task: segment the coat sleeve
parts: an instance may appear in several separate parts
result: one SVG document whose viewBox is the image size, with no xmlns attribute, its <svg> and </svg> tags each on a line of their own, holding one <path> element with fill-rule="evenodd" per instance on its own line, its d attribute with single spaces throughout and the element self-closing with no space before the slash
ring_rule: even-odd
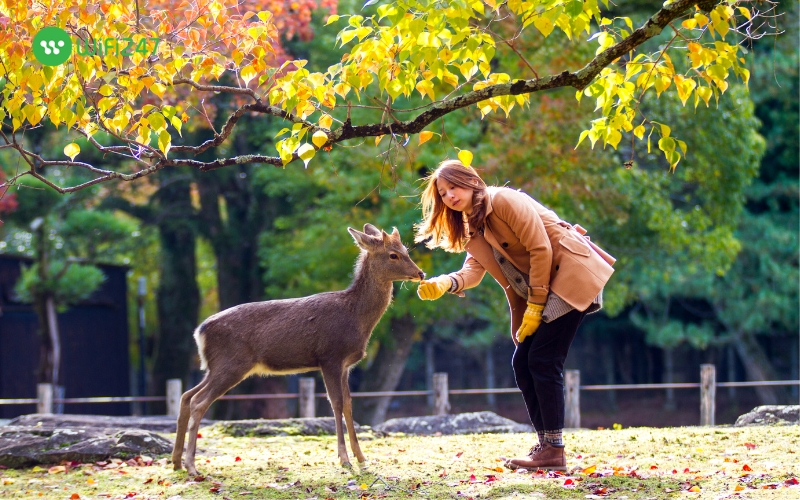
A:
<svg viewBox="0 0 800 500">
<path fill-rule="evenodd" d="M 472 288 L 478 285 L 484 277 L 486 272 L 482 265 L 473 257 L 468 253 L 461 270 L 449 274 L 452 278 L 456 280 L 457 286 L 453 293 L 457 294 L 466 289 Z"/>
<path fill-rule="evenodd" d="M 527 194 L 509 189 L 502 189 L 492 198 L 493 212 L 489 216 L 496 216 L 505 222 L 514 233 L 529 254 L 530 262 L 528 298 L 528 302 L 545 304 L 549 290 L 550 275 L 553 253 L 549 238 L 541 218 Z"/>
</svg>

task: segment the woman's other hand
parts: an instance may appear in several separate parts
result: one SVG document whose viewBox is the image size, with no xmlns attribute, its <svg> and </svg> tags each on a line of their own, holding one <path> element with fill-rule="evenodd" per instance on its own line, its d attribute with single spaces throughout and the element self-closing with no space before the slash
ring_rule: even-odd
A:
<svg viewBox="0 0 800 500">
<path fill-rule="evenodd" d="M 422 280 L 419 285 L 417 293 L 421 300 L 436 300 L 443 296 L 452 287 L 452 281 L 448 275 L 442 275 L 426 280 Z"/>
<path fill-rule="evenodd" d="M 528 336 L 532 336 L 538 328 L 541 322 L 544 305 L 528 302 L 527 308 L 523 316 L 522 324 L 520 326 L 516 334 L 517 341 L 520 343 L 524 341 Z"/>
</svg>

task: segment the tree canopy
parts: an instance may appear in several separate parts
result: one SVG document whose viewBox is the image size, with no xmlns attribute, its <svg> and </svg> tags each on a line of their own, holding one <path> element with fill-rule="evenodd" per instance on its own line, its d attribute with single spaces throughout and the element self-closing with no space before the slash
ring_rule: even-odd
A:
<svg viewBox="0 0 800 500">
<path fill-rule="evenodd" d="M 301 159 L 306 165 L 317 153 L 352 139 L 389 137 L 384 147 L 390 149 L 406 142 L 409 134 L 418 134 L 421 143 L 441 134 L 434 122 L 459 109 L 476 105 L 482 117 L 528 105 L 530 94 L 555 88 L 574 88 L 577 99 L 590 98 L 596 104 L 595 117 L 576 138 L 617 148 L 625 134 L 658 146 L 673 169 L 689 147 L 676 127 L 648 118 L 639 106 L 647 94 L 675 93 L 683 104 L 708 105 L 727 90 L 732 79 L 749 80 L 741 39 L 759 37 L 770 30 L 776 4 L 729 0 L 668 0 L 640 26 L 605 2 L 572 0 L 496 1 L 459 0 L 367 1 L 359 12 L 337 14 L 332 2 L 320 2 L 328 10 L 327 29 L 337 29 L 341 60 L 323 70 L 309 71 L 306 60 L 288 58 L 279 38 L 293 18 L 309 15 L 316 2 L 293 2 L 290 13 L 283 13 L 283 2 L 214 0 L 205 2 L 104 2 L 88 5 L 67 1 L 50 4 L 6 1 L 0 4 L 0 49 L 5 64 L 0 68 L 0 147 L 15 150 L 27 164 L 5 182 L 12 183 L 22 175 L 34 175 L 61 193 L 116 179 L 130 181 L 169 167 L 187 166 L 204 171 L 248 162 L 282 166 Z M 210 159 L 200 156 L 228 139 L 244 115 L 269 115 L 285 122 L 273 154 L 249 154 Z M 546 72 L 516 47 L 519 36 L 530 29 L 542 37 L 558 36 L 595 48 L 586 60 Z M 48 67 L 33 56 L 35 36 L 45 27 L 62 28 L 77 47 L 63 64 Z M 47 158 L 27 146 L 23 133 L 48 121 L 55 127 L 65 126 L 72 137 L 61 158 Z M 56 164 L 84 169 L 90 178 L 74 185 L 65 184 L 36 170 Z M 497 56 L 510 51 L 520 59 L 515 74 L 495 70 Z M 208 127 L 207 137 L 194 144 L 182 142 L 184 127 Z M 82 147 L 94 147 L 106 158 L 117 156 L 117 161 L 80 161 Z M 208 110 L 206 99 L 221 92 L 232 96 L 227 107 Z M 353 120 L 352 110 L 360 106 L 375 111 L 363 123 Z M 474 154 L 463 145 L 453 145 L 463 162 L 470 164 Z M 666 30 L 670 35 L 665 43 L 648 43 Z M 422 105 L 406 107 L 411 95 L 420 95 Z M 224 118 L 222 127 L 212 127 L 217 112 Z"/>
</svg>

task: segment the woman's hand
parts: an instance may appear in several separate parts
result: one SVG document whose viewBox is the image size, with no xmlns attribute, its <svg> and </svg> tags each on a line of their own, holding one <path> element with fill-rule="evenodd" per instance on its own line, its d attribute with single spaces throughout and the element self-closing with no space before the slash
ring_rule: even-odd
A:
<svg viewBox="0 0 800 500">
<path fill-rule="evenodd" d="M 533 335 L 538 328 L 541 322 L 544 305 L 528 302 L 527 308 L 523 316 L 522 323 L 516 334 L 517 341 L 520 343 L 526 338 Z"/>
<path fill-rule="evenodd" d="M 423 300 L 436 300 L 443 296 L 452 287 L 452 281 L 448 275 L 441 275 L 430 279 L 421 281 L 418 288 L 418 296 Z"/>
</svg>

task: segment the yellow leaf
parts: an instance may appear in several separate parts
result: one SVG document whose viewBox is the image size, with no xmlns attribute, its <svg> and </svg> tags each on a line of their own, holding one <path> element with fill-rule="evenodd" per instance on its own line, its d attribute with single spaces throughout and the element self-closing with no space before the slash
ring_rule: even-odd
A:
<svg viewBox="0 0 800 500">
<path fill-rule="evenodd" d="M 702 490 L 697 486 L 696 485 L 694 486 L 687 491 L 691 492 L 699 492 Z"/>
<path fill-rule="evenodd" d="M 322 127 L 330 130 L 331 125 L 333 120 L 331 116 L 326 114 L 320 117 L 319 122 L 320 127 Z"/>
<path fill-rule="evenodd" d="M 171 147 L 171 136 L 166 130 L 162 130 L 158 136 L 158 146 L 161 151 L 166 155 Z"/>
<path fill-rule="evenodd" d="M 246 87 L 252 79 L 257 75 L 257 71 L 255 69 L 252 65 L 248 65 L 240 70 L 240 75 L 245 82 Z"/>
<path fill-rule="evenodd" d="M 749 10 L 745 7 L 738 7 L 738 9 L 743 16 L 747 19 L 751 19 L 751 14 Z"/>
<path fill-rule="evenodd" d="M 637 138 L 641 140 L 643 137 L 645 131 L 645 127 L 643 125 L 639 125 L 633 130 L 634 134 Z"/>
<path fill-rule="evenodd" d="M 377 146 L 381 140 L 384 135 L 380 135 L 375 138 L 375 146 Z"/>
<path fill-rule="evenodd" d="M 330 15 L 326 23 L 326 25 L 328 25 L 333 23 L 339 20 L 340 16 L 338 15 Z"/>
<path fill-rule="evenodd" d="M 422 131 L 419 135 L 419 143 L 420 145 L 426 142 L 432 138 L 433 134 L 433 132 L 429 131 Z"/>
<path fill-rule="evenodd" d="M 537 17 L 533 22 L 534 26 L 541 32 L 543 36 L 547 37 L 554 29 L 554 25 L 552 21 L 544 17 Z"/>
<path fill-rule="evenodd" d="M 321 147 L 328 141 L 328 137 L 326 133 L 318 129 L 312 136 L 312 141 L 317 148 Z"/>
<path fill-rule="evenodd" d="M 682 22 L 682 26 L 687 29 L 694 29 L 697 25 L 697 21 L 694 19 L 687 19 Z"/>
<path fill-rule="evenodd" d="M 471 165 L 473 158 L 473 153 L 467 150 L 462 150 L 458 152 L 458 157 L 461 162 L 464 166 L 471 166 Z"/>
<path fill-rule="evenodd" d="M 307 168 L 309 161 L 315 156 L 316 151 L 312 145 L 305 143 L 298 148 L 297 153 L 299 157 L 303 160 L 306 168 Z"/>
<path fill-rule="evenodd" d="M 64 154 L 69 157 L 73 161 L 76 156 L 80 153 L 80 149 L 79 145 L 73 142 L 64 147 Z"/>
<path fill-rule="evenodd" d="M 582 470 L 582 473 L 586 474 L 590 474 L 595 472 L 596 470 L 596 465 L 593 465 L 589 467 Z"/>
</svg>

